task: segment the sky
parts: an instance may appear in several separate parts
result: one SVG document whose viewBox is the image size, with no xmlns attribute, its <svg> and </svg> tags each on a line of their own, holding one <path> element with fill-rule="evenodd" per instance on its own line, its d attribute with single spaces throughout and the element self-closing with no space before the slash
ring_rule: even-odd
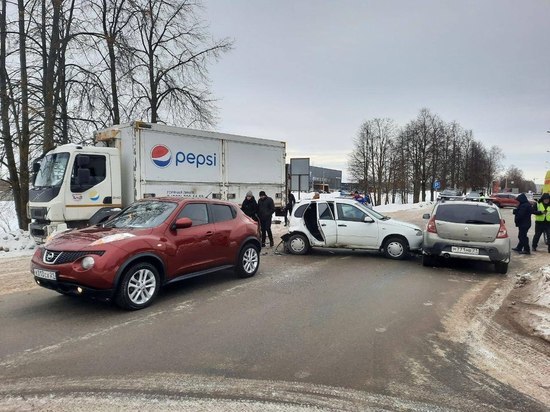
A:
<svg viewBox="0 0 550 412">
<path fill-rule="evenodd" d="M 344 182 L 349 180 L 347 165 L 360 125 L 368 119 L 389 117 L 402 127 L 415 118 L 422 108 L 428 108 L 447 122 L 456 121 L 486 147 L 500 146 L 505 156 L 504 168 L 513 165 L 523 170 L 525 178 L 541 184 L 550 165 L 550 87 L 550 0 L 378 0 L 204 0 L 204 17 L 214 38 L 228 37 L 234 39 L 234 48 L 210 67 L 211 89 L 219 107 L 217 131 L 287 141 L 287 157 L 310 157 L 312 165 L 343 170 Z"/>
</svg>

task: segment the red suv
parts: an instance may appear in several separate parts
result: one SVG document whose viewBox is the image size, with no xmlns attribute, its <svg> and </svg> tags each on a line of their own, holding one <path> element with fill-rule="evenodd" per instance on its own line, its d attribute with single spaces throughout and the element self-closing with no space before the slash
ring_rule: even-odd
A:
<svg viewBox="0 0 550 412">
<path fill-rule="evenodd" d="M 78 295 L 107 300 L 114 299 L 119 306 L 132 310 L 141 309 L 151 304 L 162 285 L 223 269 L 234 268 L 239 277 L 251 277 L 257 272 L 260 261 L 259 253 L 260 245 L 258 224 L 244 214 L 235 204 L 207 199 L 188 199 L 159 198 L 139 201 L 131 205 L 102 225 L 58 234 L 43 247 L 37 249 L 31 261 L 31 271 L 37 284 L 57 291 L 63 294 Z"/>
<path fill-rule="evenodd" d="M 496 205 L 501 208 L 506 207 L 516 207 L 519 205 L 519 201 L 516 199 L 517 195 L 510 193 L 497 193 L 492 195 L 486 200 L 489 200 Z"/>
</svg>

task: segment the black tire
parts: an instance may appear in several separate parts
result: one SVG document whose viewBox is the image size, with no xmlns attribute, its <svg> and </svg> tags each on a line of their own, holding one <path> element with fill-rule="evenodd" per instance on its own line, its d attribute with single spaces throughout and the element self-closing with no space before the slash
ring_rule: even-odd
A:
<svg viewBox="0 0 550 412">
<path fill-rule="evenodd" d="M 396 260 L 402 260 L 408 257 L 408 244 L 406 240 L 400 237 L 393 236 L 387 239 L 384 245 L 384 255 L 388 258 Z"/>
<path fill-rule="evenodd" d="M 117 305 L 125 309 L 132 310 L 137 310 L 142 309 L 150 305 L 156 297 L 160 288 L 160 277 L 157 270 L 152 264 L 145 262 L 141 262 L 132 266 L 125 271 L 116 294 L 116 301 Z"/>
<path fill-rule="evenodd" d="M 236 275 L 241 278 L 246 278 L 251 277 L 255 275 L 259 267 L 260 261 L 259 251 L 258 247 L 250 243 L 245 245 L 242 249 L 239 254 L 237 265 L 235 269 Z"/>
<path fill-rule="evenodd" d="M 286 243 L 286 247 L 291 254 L 298 255 L 304 255 L 309 252 L 310 246 L 308 239 L 302 234 L 297 233 L 291 235 Z"/>
<path fill-rule="evenodd" d="M 506 262 L 495 262 L 495 271 L 500 274 L 506 274 L 508 270 L 508 263 Z"/>
<path fill-rule="evenodd" d="M 434 267 L 436 262 L 435 257 L 431 255 L 422 254 L 422 265 L 426 267 Z"/>
</svg>

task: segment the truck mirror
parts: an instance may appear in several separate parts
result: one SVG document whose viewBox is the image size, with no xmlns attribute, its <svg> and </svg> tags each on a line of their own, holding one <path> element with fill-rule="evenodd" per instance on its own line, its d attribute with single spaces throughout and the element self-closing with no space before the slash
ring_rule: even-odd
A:
<svg viewBox="0 0 550 412">
<path fill-rule="evenodd" d="M 39 172 L 40 168 L 40 166 L 41 166 L 39 161 L 34 161 L 32 167 L 33 173 L 35 173 L 35 174 Z"/>
</svg>

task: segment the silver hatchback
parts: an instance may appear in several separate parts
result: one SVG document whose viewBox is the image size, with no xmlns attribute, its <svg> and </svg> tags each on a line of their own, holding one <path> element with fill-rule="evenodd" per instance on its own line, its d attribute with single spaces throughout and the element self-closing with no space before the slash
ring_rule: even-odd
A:
<svg viewBox="0 0 550 412">
<path fill-rule="evenodd" d="M 485 261 L 494 263 L 496 272 L 503 274 L 507 273 L 510 258 L 511 242 L 503 219 L 497 206 L 490 204 L 465 201 L 456 201 L 450 202 L 444 201 L 435 206 L 431 215 L 425 213 L 424 218 L 429 219 L 424 233 L 423 246 L 423 266 L 432 266 L 439 257 L 454 258 Z"/>
</svg>

